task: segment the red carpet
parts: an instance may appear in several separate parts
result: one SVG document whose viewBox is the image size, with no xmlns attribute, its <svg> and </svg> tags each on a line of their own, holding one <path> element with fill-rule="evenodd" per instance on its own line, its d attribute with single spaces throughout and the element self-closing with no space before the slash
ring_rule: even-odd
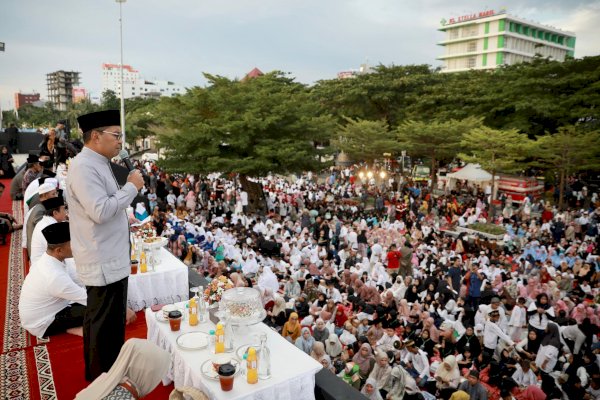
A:
<svg viewBox="0 0 600 400">
<path fill-rule="evenodd" d="M 87 386 L 84 376 L 83 347 L 82 337 L 65 334 L 51 337 L 48 341 L 42 341 L 30 335 L 20 327 L 18 315 L 18 303 L 20 290 L 27 266 L 24 261 L 20 232 L 7 238 L 7 244 L 0 247 L 0 310 L 4 310 L 4 317 L 0 317 L 3 335 L 0 339 L 0 399 L 40 400 L 73 399 L 78 392 Z M 18 221 L 22 221 L 22 202 L 12 202 L 9 194 L 10 180 L 0 180 L 7 187 L 0 200 L 0 212 L 12 213 Z M 144 313 L 139 311 L 137 320 L 127 328 L 126 337 L 146 338 L 146 327 Z M 174 385 L 165 387 L 161 384 L 144 399 L 157 400 L 167 399 Z"/>
</svg>

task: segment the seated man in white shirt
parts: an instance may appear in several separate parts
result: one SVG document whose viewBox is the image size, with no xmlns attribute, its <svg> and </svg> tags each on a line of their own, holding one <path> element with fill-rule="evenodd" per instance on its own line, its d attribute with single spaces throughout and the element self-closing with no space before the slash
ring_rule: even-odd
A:
<svg viewBox="0 0 600 400">
<path fill-rule="evenodd" d="M 52 224 L 59 222 L 63 222 L 67 220 L 67 212 L 63 197 L 60 196 L 41 201 L 45 209 L 44 215 L 35 227 L 32 235 L 31 244 L 31 252 L 30 256 L 32 264 L 35 264 L 38 259 L 47 251 L 47 242 L 42 232 L 43 229 Z"/>
<path fill-rule="evenodd" d="M 395 333 L 395 328 L 399 327 L 399 322 L 396 320 L 392 321 L 384 321 L 383 325 L 385 333 L 376 343 L 376 350 L 381 352 L 394 351 L 398 348 L 401 342 L 399 338 Z"/>
<path fill-rule="evenodd" d="M 23 284 L 19 302 L 19 314 L 22 326 L 33 335 L 39 337 L 45 337 L 61 333 L 66 331 L 73 334 L 82 335 L 83 316 L 85 311 L 87 296 L 86 290 L 75 283 L 66 270 L 65 259 L 72 257 L 69 228 L 69 222 L 60 222 L 48 226 L 41 231 L 48 244 L 48 250 L 32 266 Z"/>
<path fill-rule="evenodd" d="M 423 387 L 427 382 L 429 377 L 430 369 L 429 361 L 426 353 L 422 350 L 416 347 L 414 341 L 411 340 L 404 345 L 408 351 L 407 355 L 403 359 L 406 371 L 414 378 L 419 387 Z"/>
</svg>

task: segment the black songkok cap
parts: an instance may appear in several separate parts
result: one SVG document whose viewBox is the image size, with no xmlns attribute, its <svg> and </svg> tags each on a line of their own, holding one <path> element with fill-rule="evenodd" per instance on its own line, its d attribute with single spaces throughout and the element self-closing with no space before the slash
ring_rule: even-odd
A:
<svg viewBox="0 0 600 400">
<path fill-rule="evenodd" d="M 42 232 L 48 244 L 56 245 L 65 243 L 70 241 L 69 222 L 60 222 L 58 223 L 52 224 L 43 229 Z"/>
<path fill-rule="evenodd" d="M 81 116 L 77 118 L 80 127 L 83 132 L 87 132 L 93 129 L 110 126 L 120 126 L 120 114 L 119 110 L 107 110 L 86 114 Z"/>
<path fill-rule="evenodd" d="M 49 210 L 58 208 L 61 206 L 65 205 L 64 198 L 61 196 L 57 196 L 59 197 L 50 198 L 43 201 L 42 200 L 42 204 L 46 210 Z"/>
</svg>

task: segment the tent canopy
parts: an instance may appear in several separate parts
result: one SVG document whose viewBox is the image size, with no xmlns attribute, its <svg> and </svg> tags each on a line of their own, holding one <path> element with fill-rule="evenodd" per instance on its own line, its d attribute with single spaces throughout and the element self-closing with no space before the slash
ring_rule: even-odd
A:
<svg viewBox="0 0 600 400">
<path fill-rule="evenodd" d="M 481 168 L 479 164 L 472 164 L 470 163 L 458 171 L 447 174 L 448 179 L 449 178 L 460 180 L 464 180 L 476 182 L 484 182 L 492 180 L 492 174 L 489 173 Z"/>
</svg>

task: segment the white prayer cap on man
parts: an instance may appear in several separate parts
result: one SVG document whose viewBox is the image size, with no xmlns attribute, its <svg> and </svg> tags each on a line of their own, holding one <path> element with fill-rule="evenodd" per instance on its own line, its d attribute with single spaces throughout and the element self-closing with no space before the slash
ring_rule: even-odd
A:
<svg viewBox="0 0 600 400">
<path fill-rule="evenodd" d="M 46 183 L 46 182 L 38 187 L 38 194 L 40 195 L 51 192 L 52 190 L 56 190 L 57 188 L 57 186 L 50 183 Z"/>
<path fill-rule="evenodd" d="M 55 178 L 46 178 L 44 181 L 44 183 L 48 183 L 54 185 L 56 187 L 57 187 L 59 183 L 57 179 Z"/>
</svg>

